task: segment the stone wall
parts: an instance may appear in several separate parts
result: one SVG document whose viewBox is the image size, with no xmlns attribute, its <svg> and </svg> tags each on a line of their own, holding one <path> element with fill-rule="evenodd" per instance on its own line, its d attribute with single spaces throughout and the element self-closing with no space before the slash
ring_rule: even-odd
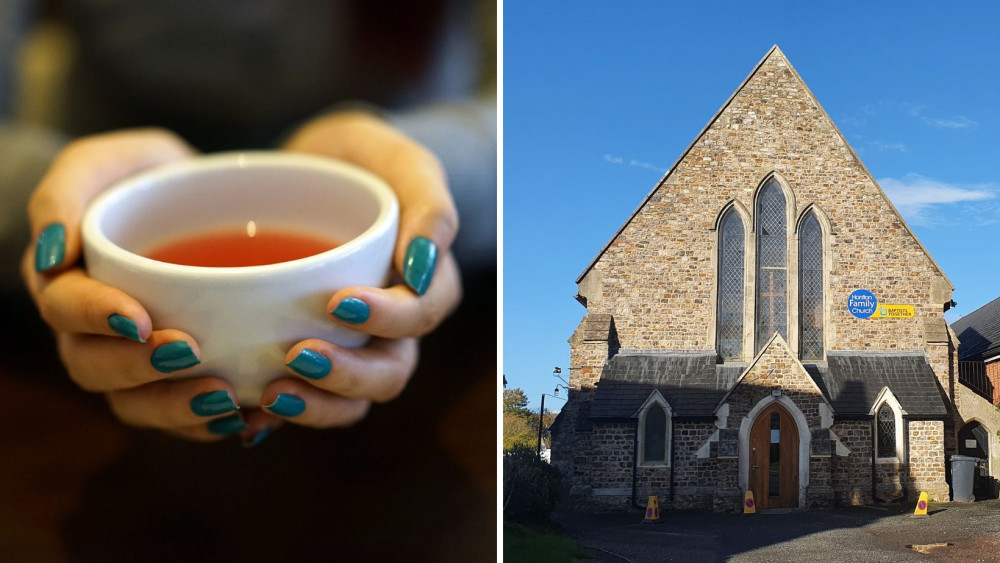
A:
<svg viewBox="0 0 1000 563">
<path fill-rule="evenodd" d="M 732 200 L 753 214 L 755 189 L 774 171 L 791 191 L 789 221 L 789 345 L 796 351 L 795 314 L 797 240 L 792 230 L 797 219 L 811 205 L 819 207 L 826 221 L 828 266 L 825 315 L 827 350 L 915 350 L 925 348 L 924 318 L 943 319 L 942 304 L 951 291 L 937 268 L 780 52 L 773 52 L 613 240 L 592 268 L 601 275 L 600 294 L 588 298 L 588 311 L 613 314 L 622 348 L 700 350 L 714 348 L 716 264 L 716 222 L 720 212 Z M 916 316 L 909 319 L 856 319 L 845 306 L 847 296 L 856 289 L 870 289 L 882 303 L 914 305 Z M 753 301 L 753 267 L 746 271 L 746 299 Z M 750 345 L 745 347 L 745 361 L 755 355 Z M 751 225 L 744 225 L 752 249 Z M 753 327 L 751 317 L 744 324 Z"/>
<path fill-rule="evenodd" d="M 831 482 L 833 489 L 835 506 L 849 506 L 871 504 L 872 500 L 871 493 L 871 422 L 867 420 L 842 420 L 834 423 L 831 429 L 849 453 L 845 456 L 836 456 L 832 458 L 833 468 L 833 477 Z"/>
<path fill-rule="evenodd" d="M 931 500 L 949 501 L 949 488 L 945 478 L 944 425 L 942 421 L 915 421 L 909 421 L 908 429 L 909 445 L 909 476 L 913 498 L 921 492 L 927 492 Z"/>
</svg>

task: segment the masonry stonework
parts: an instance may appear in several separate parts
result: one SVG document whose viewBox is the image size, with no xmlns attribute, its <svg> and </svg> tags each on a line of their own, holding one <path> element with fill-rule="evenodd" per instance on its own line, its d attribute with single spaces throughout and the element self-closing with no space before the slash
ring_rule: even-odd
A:
<svg viewBox="0 0 1000 563">
<path fill-rule="evenodd" d="M 945 457 L 956 450 L 956 429 L 963 423 L 957 408 L 964 396 L 957 382 L 957 339 L 943 318 L 954 287 L 914 235 L 777 46 L 770 51 L 578 279 L 580 301 L 588 311 L 570 340 L 570 396 L 553 429 L 553 464 L 562 470 L 571 500 L 595 507 L 627 508 L 656 494 L 663 509 L 706 508 L 722 511 L 741 511 L 748 486 L 747 437 L 758 413 L 776 401 L 794 418 L 800 438 L 799 510 L 892 501 L 926 491 L 935 499 L 948 500 Z M 770 181 L 776 182 L 786 198 L 786 321 L 783 333 L 756 335 L 757 194 Z M 744 227 L 743 344 L 739 357 L 723 359 L 716 354 L 717 303 L 719 299 L 720 218 L 728 209 L 738 213 Z M 822 229 L 822 358 L 801 361 L 799 327 L 799 222 L 811 212 Z M 873 460 L 874 400 L 887 389 L 910 409 L 897 432 L 907 437 L 905 459 Z M 669 403 L 670 464 L 646 467 L 638 459 L 637 442 L 643 434 L 641 411 L 655 392 Z M 846 307 L 847 296 L 859 288 L 872 292 L 881 304 L 912 305 L 915 315 L 905 318 L 857 318 Z M 758 335 L 769 344 L 757 347 Z"/>
</svg>

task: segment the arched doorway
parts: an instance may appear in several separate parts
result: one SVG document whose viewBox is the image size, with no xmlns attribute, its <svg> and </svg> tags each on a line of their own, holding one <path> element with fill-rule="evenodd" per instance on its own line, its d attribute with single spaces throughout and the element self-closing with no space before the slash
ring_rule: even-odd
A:
<svg viewBox="0 0 1000 563">
<path fill-rule="evenodd" d="M 757 506 L 761 508 L 795 508 L 799 506 L 799 436 L 795 421 L 789 412 L 778 403 L 774 403 L 759 413 L 751 428 L 749 443 L 749 485 L 754 494 Z"/>
<path fill-rule="evenodd" d="M 976 466 L 974 481 L 974 495 L 979 498 L 996 498 L 996 481 L 991 477 L 989 463 L 990 458 L 989 443 L 990 432 L 977 421 L 973 420 L 969 422 L 961 428 L 958 434 L 958 454 L 978 458 L 984 461 Z"/>
</svg>

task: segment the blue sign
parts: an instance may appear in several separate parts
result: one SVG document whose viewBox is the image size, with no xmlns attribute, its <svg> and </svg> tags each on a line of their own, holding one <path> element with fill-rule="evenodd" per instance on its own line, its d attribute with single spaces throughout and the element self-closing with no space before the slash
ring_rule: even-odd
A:
<svg viewBox="0 0 1000 563">
<path fill-rule="evenodd" d="M 869 318 L 875 313 L 878 303 L 877 299 L 870 291 L 860 289 L 855 291 L 848 297 L 847 304 L 848 308 L 852 315 L 858 318 L 863 319 Z"/>
</svg>

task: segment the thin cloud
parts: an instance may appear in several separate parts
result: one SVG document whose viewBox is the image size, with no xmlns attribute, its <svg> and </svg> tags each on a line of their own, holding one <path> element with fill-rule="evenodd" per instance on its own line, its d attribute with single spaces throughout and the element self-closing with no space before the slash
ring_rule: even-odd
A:
<svg viewBox="0 0 1000 563">
<path fill-rule="evenodd" d="M 881 152 L 890 151 L 907 152 L 907 148 L 906 145 L 900 142 L 894 142 L 872 141 L 869 145 Z"/>
<path fill-rule="evenodd" d="M 886 178 L 877 181 L 893 203 L 909 222 L 923 226 L 933 226 L 951 224 L 941 207 L 970 202 L 981 202 L 995 199 L 998 191 L 996 186 L 991 184 L 981 185 L 961 185 L 949 184 L 913 173 L 905 175 L 902 179 Z M 963 221 L 968 218 L 979 224 L 980 220 L 992 220 L 994 205 L 979 205 L 973 206 L 963 205 Z M 969 210 L 974 210 L 975 216 L 969 218 L 967 214 Z"/>
<path fill-rule="evenodd" d="M 627 163 L 629 166 L 652 170 L 663 174 L 668 170 L 664 167 L 658 166 L 653 164 L 635 159 L 629 159 Z M 610 154 L 606 154 L 602 157 L 604 161 L 614 164 L 626 164 L 624 157 L 615 156 Z"/>
<path fill-rule="evenodd" d="M 979 123 L 964 116 L 956 116 L 955 118 L 947 119 L 922 116 L 921 119 L 928 124 L 937 127 L 951 129 L 965 129 L 977 127 Z"/>
</svg>

